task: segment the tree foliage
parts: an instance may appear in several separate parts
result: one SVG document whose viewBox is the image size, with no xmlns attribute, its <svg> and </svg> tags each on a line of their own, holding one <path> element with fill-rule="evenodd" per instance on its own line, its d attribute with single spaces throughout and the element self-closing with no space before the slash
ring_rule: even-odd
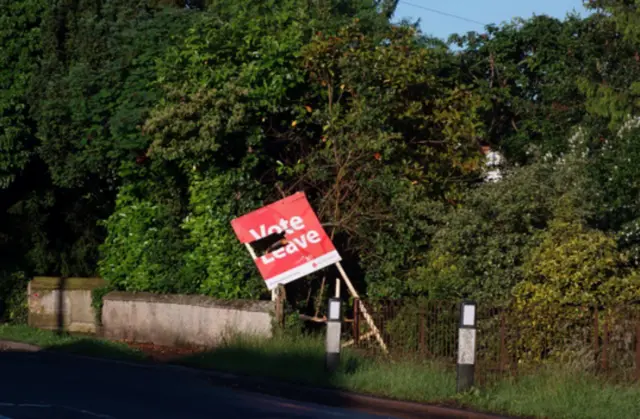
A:
<svg viewBox="0 0 640 419">
<path fill-rule="evenodd" d="M 525 356 L 538 360 L 554 347 L 555 351 L 551 356 L 560 357 L 575 349 L 568 345 L 570 336 L 578 339 L 591 329 L 595 310 L 614 309 L 637 303 L 640 298 L 640 277 L 637 270 L 630 269 L 625 255 L 619 250 L 615 238 L 610 234 L 589 228 L 578 222 L 560 219 L 553 220 L 547 230 L 540 233 L 540 243 L 532 251 L 524 267 L 524 279 L 513 288 L 514 299 L 513 307 L 520 334 L 517 343 L 529 349 Z"/>
<path fill-rule="evenodd" d="M 116 186 L 121 180 L 115 171 L 121 167 L 135 165 L 135 153 L 126 141 L 120 142 L 121 136 L 132 136 L 145 114 L 145 108 L 158 98 L 146 94 L 155 78 L 153 70 L 158 53 L 177 19 L 156 13 L 153 2 L 73 2 L 67 1 L 45 2 L 27 0 L 1 3 L 0 117 L 0 250 L 2 271 L 7 270 L 0 284 L 0 300 L 13 289 L 23 290 L 24 283 L 15 282 L 9 278 L 27 278 L 34 274 L 73 275 L 79 276 L 95 274 L 98 257 L 98 247 L 104 239 L 104 230 L 97 224 L 113 211 Z M 139 94 L 143 101 L 128 99 Z M 154 24 L 150 22 L 152 16 L 158 17 Z"/>
<path fill-rule="evenodd" d="M 236 216 L 304 189 L 344 258 L 360 292 L 376 297 L 473 298 L 484 301 L 540 299 L 552 304 L 607 304 L 606 300 L 582 298 L 595 290 L 604 297 L 608 289 L 634 294 L 634 270 L 640 255 L 640 219 L 637 116 L 640 69 L 637 2 L 616 0 L 591 1 L 594 14 L 561 20 L 543 16 L 486 27 L 486 32 L 452 36 L 458 50 L 422 35 L 414 25 L 390 23 L 397 0 L 260 1 L 88 0 L 0 0 L 0 245 L 0 300 L 12 300 L 31 274 L 87 275 L 100 273 L 116 288 L 134 291 L 198 293 L 224 298 L 259 298 L 266 294 L 249 257 L 237 242 L 228 222 Z M 482 183 L 485 162 L 480 147 L 489 144 L 506 155 L 509 164 L 500 183 Z M 298 307 L 313 307 L 307 287 L 322 288 L 318 280 L 289 286 L 288 295 Z"/>
<path fill-rule="evenodd" d="M 463 86 L 456 86 L 451 80 L 438 77 L 439 53 L 424 48 L 412 28 L 390 28 L 373 36 L 366 34 L 355 20 L 334 36 L 317 36 L 305 50 L 304 59 L 310 81 L 315 90 L 305 101 L 312 110 L 297 121 L 292 140 L 293 150 L 287 149 L 282 172 L 292 178 L 281 180 L 286 191 L 302 187 L 316 197 L 319 216 L 332 224 L 334 233 L 343 238 L 356 257 L 364 262 L 365 278 L 372 287 L 370 293 L 383 296 L 401 296 L 405 291 L 405 275 L 427 244 L 438 208 L 457 198 L 464 184 L 476 178 L 480 168 L 480 158 L 476 137 L 482 131 L 476 114 L 479 98 Z"/>
<path fill-rule="evenodd" d="M 470 191 L 459 208 L 450 212 L 433 238 L 425 263 L 416 269 L 416 274 L 410 285 L 415 292 L 437 298 L 469 298 L 492 303 L 509 301 L 511 294 L 511 289 L 522 281 L 528 269 L 524 266 L 532 251 L 539 243 L 541 234 L 559 214 L 569 213 L 568 219 L 585 220 L 589 218 L 591 210 L 586 176 L 578 161 L 570 160 L 535 164 L 514 170 L 501 182 L 484 184 Z"/>
<path fill-rule="evenodd" d="M 603 232 L 588 229 L 578 223 L 571 221 L 554 220 L 547 231 L 541 232 L 540 243 L 532 252 L 524 267 L 524 280 L 513 289 L 518 303 L 530 306 L 540 305 L 577 306 L 601 306 L 637 300 L 640 296 L 640 289 L 636 274 L 630 277 L 624 268 L 626 262 L 617 248 L 615 239 Z"/>
<path fill-rule="evenodd" d="M 34 151 L 35 143 L 35 132 L 34 121 L 30 116 L 28 98 L 32 80 L 37 73 L 38 59 L 42 55 L 41 24 L 46 12 L 46 2 L 37 0 L 16 2 L 8 0 L 3 0 L 0 4 L 0 8 L 3 12 L 0 18 L 0 189 L 6 189 L 15 179 L 17 174 L 24 169 Z"/>
</svg>

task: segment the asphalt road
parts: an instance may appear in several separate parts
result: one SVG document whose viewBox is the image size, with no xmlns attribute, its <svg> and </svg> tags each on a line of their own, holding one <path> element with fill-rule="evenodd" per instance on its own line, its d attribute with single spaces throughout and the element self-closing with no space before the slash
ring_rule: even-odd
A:
<svg viewBox="0 0 640 419">
<path fill-rule="evenodd" d="M 338 419 L 342 418 L 365 419 L 380 419 L 386 416 L 375 416 L 347 410 L 285 400 L 211 385 L 202 376 L 184 371 L 160 368 L 154 368 L 46 353 L 0 352 L 0 419 L 96 419 L 210 419 L 214 418 L 263 419 Z"/>
</svg>

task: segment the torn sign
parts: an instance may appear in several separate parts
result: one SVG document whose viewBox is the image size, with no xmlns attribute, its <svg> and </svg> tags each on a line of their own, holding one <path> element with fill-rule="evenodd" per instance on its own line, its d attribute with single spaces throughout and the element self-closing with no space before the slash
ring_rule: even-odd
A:
<svg viewBox="0 0 640 419">
<path fill-rule="evenodd" d="M 322 226 L 302 191 L 233 220 L 231 225 L 242 244 L 248 244 L 255 262 L 270 291 L 281 284 L 286 284 L 332 264 L 339 262 L 341 258 Z"/>
</svg>

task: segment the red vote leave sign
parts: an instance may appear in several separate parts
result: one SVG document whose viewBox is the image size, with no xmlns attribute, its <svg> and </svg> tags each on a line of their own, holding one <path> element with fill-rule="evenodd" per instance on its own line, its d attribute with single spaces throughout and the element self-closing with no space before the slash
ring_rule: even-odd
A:
<svg viewBox="0 0 640 419">
<path fill-rule="evenodd" d="M 253 253 L 254 260 L 269 289 L 275 289 L 278 285 L 288 283 L 328 266 L 338 262 L 342 259 L 327 235 L 303 192 L 299 192 L 288 197 L 233 220 L 232 225 L 236 235 L 243 244 L 249 244 L 275 234 L 284 234 L 284 240 L 279 248 L 260 255 Z"/>
</svg>

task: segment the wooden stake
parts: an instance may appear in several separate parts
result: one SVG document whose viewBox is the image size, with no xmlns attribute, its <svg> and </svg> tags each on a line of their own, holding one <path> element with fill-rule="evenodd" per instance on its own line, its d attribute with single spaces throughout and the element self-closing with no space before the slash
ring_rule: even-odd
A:
<svg viewBox="0 0 640 419">
<path fill-rule="evenodd" d="M 309 321 L 319 323 L 325 323 L 328 321 L 327 320 L 326 316 L 322 317 L 323 318 L 317 317 L 315 317 L 303 314 L 299 314 L 299 318 L 304 321 Z"/>
<path fill-rule="evenodd" d="M 320 294 L 317 301 L 320 301 L 321 303 L 316 302 L 316 309 L 314 317 L 318 317 L 319 315 L 320 306 L 322 303 L 322 302 L 324 291 L 325 284 L 326 280 L 326 276 L 323 276 L 321 287 L 319 293 Z"/>
<path fill-rule="evenodd" d="M 374 335 L 374 333 L 370 331 L 371 332 L 368 332 L 359 337 L 358 340 L 359 341 L 365 340 Z M 342 347 L 346 347 L 354 345 L 357 342 L 355 341 L 357 340 L 353 339 L 343 343 Z"/>
<path fill-rule="evenodd" d="M 360 298 L 357 292 L 353 286 L 342 266 L 340 262 L 337 262 L 336 265 L 347 287 L 354 298 L 358 299 L 359 307 L 365 319 L 369 325 L 375 337 L 385 353 L 388 354 L 388 349 L 381 335 L 379 330 L 363 304 L 361 303 Z"/>
<path fill-rule="evenodd" d="M 335 298 L 340 298 L 340 278 L 336 278 L 336 285 L 335 294 Z"/>
<path fill-rule="evenodd" d="M 256 260 L 258 258 L 254 250 L 249 243 L 245 243 L 245 245 L 247 249 L 251 256 L 252 256 L 253 260 Z"/>
</svg>

